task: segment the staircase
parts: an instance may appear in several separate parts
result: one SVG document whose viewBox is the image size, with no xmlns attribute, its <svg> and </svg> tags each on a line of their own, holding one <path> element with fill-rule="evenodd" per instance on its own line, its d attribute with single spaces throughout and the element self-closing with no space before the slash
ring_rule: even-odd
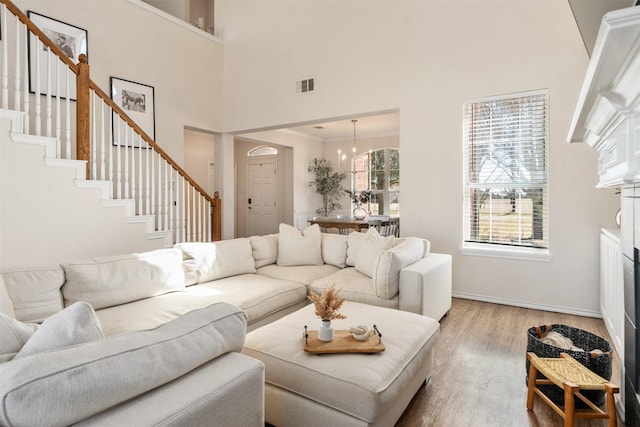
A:
<svg viewBox="0 0 640 427">
<path fill-rule="evenodd" d="M 0 163 L 3 169 L 0 181 L 0 266 L 23 264 L 33 249 L 22 248 L 21 241 L 50 247 L 51 241 L 71 240 L 45 249 L 37 259 L 43 263 L 54 250 L 52 262 L 61 260 L 59 251 L 66 247 L 70 257 L 102 255 L 169 247 L 178 242 L 219 240 L 221 235 L 220 198 L 211 197 L 183 170 L 89 78 L 89 66 L 81 54 L 79 64 L 74 64 L 10 0 L 0 0 L 0 71 L 2 78 L 0 97 L 0 145 Z M 34 220 L 49 227 L 42 238 L 49 237 L 49 242 L 38 242 L 38 234 L 29 237 Z M 52 235 L 51 229 L 60 233 Z M 111 144 L 118 138 L 118 145 Z"/>
</svg>

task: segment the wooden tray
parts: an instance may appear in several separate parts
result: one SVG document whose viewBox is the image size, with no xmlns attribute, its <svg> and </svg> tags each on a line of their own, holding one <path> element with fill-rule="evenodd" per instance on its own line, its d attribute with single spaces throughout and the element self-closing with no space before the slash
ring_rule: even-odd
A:
<svg viewBox="0 0 640 427">
<path fill-rule="evenodd" d="M 384 351 L 385 347 L 378 335 L 373 334 L 365 341 L 357 341 L 348 330 L 334 330 L 334 337 L 332 341 L 326 342 L 318 340 L 318 330 L 309 330 L 307 343 L 305 345 L 305 338 L 303 333 L 302 341 L 304 346 L 304 351 L 317 354 L 338 353 L 375 353 Z"/>
</svg>

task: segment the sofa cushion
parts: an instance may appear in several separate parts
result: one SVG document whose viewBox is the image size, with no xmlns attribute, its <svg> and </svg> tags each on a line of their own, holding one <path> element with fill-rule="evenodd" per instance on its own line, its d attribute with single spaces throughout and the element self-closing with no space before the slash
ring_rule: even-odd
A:
<svg viewBox="0 0 640 427">
<path fill-rule="evenodd" d="M 296 282 L 308 285 L 318 279 L 331 274 L 338 270 L 339 268 L 329 264 L 326 264 L 318 266 L 289 266 L 285 267 L 277 265 L 269 265 L 262 267 L 257 270 L 258 274 L 277 279 Z"/>
<path fill-rule="evenodd" d="M 217 302 L 227 302 L 245 310 L 249 323 L 252 324 L 279 311 L 305 301 L 307 292 L 305 285 L 295 282 L 274 279 L 256 274 L 249 274 L 229 277 L 188 287 L 183 291 L 170 293 L 125 304 L 106 308 L 96 311 L 106 337 L 156 327 L 195 309 L 202 308 Z"/>
<path fill-rule="evenodd" d="M 46 319 L 42 324 L 28 340 L 15 357 L 15 359 L 33 354 L 57 349 L 88 342 L 104 338 L 100 324 L 94 310 L 90 304 L 83 301 L 74 303 L 70 306 Z"/>
<path fill-rule="evenodd" d="M 375 228 L 370 228 L 365 235 L 365 237 L 361 244 L 356 257 L 356 262 L 355 266 L 358 271 L 369 277 L 373 277 L 374 269 L 378 255 L 385 250 L 391 248 L 395 237 L 391 236 L 384 237 L 379 235 L 379 234 Z"/>
<path fill-rule="evenodd" d="M 64 272 L 61 267 L 57 266 L 28 266 L 7 268 L 0 271 L 11 299 L 15 313 L 15 317 L 19 320 L 27 322 L 39 322 L 64 308 L 61 288 L 65 280 Z"/>
<path fill-rule="evenodd" d="M 14 318 L 16 317 L 15 312 L 12 301 L 5 284 L 1 273 L 0 276 L 0 312 L 10 317 Z"/>
<path fill-rule="evenodd" d="M 377 296 L 387 299 L 392 298 L 398 294 L 399 290 L 399 278 L 401 269 L 421 259 L 424 252 L 424 244 L 422 239 L 411 237 L 407 237 L 402 243 L 391 248 L 383 251 L 378 255 L 374 263 L 372 280 Z"/>
<path fill-rule="evenodd" d="M 322 247 L 322 257 L 325 264 L 329 264 L 341 268 L 346 267 L 347 249 L 348 236 L 346 235 L 322 233 L 321 237 Z"/>
<path fill-rule="evenodd" d="M 263 266 L 276 263 L 278 254 L 278 234 L 269 234 L 271 235 L 257 236 L 251 236 L 250 239 L 253 253 L 253 257 L 256 269 Z"/>
<path fill-rule="evenodd" d="M 38 325 L 34 323 L 26 323 L 18 320 L 3 313 L 0 313 L 0 362 L 11 360 L 22 348 L 31 336 L 36 332 Z"/>
<path fill-rule="evenodd" d="M 355 267 L 357 255 L 362 244 L 365 238 L 366 232 L 352 232 L 348 234 L 347 254 L 346 265 L 348 266 Z"/>
<path fill-rule="evenodd" d="M 246 319 L 243 311 L 231 305 L 222 303 L 199 310 L 192 311 L 155 329 L 135 332 L 62 349 L 31 355 L 0 364 L 0 425 L 39 425 L 45 420 L 48 425 L 69 425 L 147 392 L 184 375 L 199 366 L 227 352 L 241 350 L 244 343 L 246 328 Z"/>
<path fill-rule="evenodd" d="M 182 265 L 182 252 L 175 248 L 151 251 L 143 253 L 104 257 L 100 257 L 63 264 L 66 275 L 66 281 L 63 289 L 66 305 L 79 301 L 87 301 L 96 309 L 121 304 L 178 290 L 184 289 L 185 277 Z"/>
<path fill-rule="evenodd" d="M 194 242 L 180 243 L 175 246 L 183 252 L 185 270 L 187 276 L 191 276 L 191 271 L 195 271 L 197 279 L 197 284 L 235 275 L 255 273 L 255 266 L 252 254 L 252 247 L 249 238 L 238 238 L 210 243 L 198 242 Z"/>
<path fill-rule="evenodd" d="M 352 267 L 337 270 L 335 273 L 319 279 L 311 283 L 309 290 L 319 294 L 323 292 L 325 288 L 334 284 L 339 291 L 340 296 L 349 301 L 357 302 L 376 306 L 399 309 L 399 297 L 397 294 L 394 298 L 386 299 L 378 297 L 374 288 L 372 279 L 362 274 Z"/>
<path fill-rule="evenodd" d="M 278 249 L 277 264 L 283 266 L 308 265 L 323 265 L 321 246 L 321 233 L 318 224 L 314 224 L 301 231 L 289 225 L 280 223 L 279 230 Z"/>
</svg>

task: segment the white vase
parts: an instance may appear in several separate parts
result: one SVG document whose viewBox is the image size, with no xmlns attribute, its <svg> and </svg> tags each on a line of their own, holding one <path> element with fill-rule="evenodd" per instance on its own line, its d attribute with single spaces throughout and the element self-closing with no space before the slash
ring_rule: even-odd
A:
<svg viewBox="0 0 640 427">
<path fill-rule="evenodd" d="M 353 212 L 353 217 L 358 220 L 362 220 L 366 218 L 367 214 L 366 210 L 363 208 L 361 203 L 358 203 L 356 207 Z"/>
<path fill-rule="evenodd" d="M 331 325 L 331 321 L 329 320 L 322 320 L 321 325 L 318 331 L 318 339 L 321 341 L 328 342 L 333 340 L 333 329 Z"/>
</svg>

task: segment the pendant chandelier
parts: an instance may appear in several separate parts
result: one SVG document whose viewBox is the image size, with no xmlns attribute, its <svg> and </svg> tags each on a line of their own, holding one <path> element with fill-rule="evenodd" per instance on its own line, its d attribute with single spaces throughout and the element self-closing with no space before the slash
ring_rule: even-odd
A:
<svg viewBox="0 0 640 427">
<path fill-rule="evenodd" d="M 356 127 L 357 119 L 352 119 L 353 127 L 353 138 L 352 157 L 350 163 L 353 170 L 348 170 L 344 168 L 344 162 L 346 159 L 346 154 L 343 154 L 341 150 L 338 150 L 339 165 L 339 169 L 341 169 L 344 173 L 348 173 L 355 174 L 359 172 L 356 169 L 354 160 L 356 156 L 357 151 L 356 146 Z"/>
</svg>

